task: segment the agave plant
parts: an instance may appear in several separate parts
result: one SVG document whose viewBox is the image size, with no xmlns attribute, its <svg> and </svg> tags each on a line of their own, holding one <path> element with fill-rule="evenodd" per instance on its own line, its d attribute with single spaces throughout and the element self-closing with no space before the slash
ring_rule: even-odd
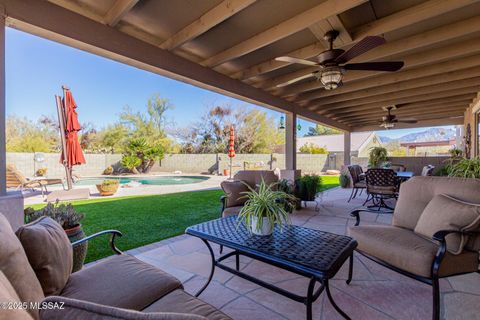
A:
<svg viewBox="0 0 480 320">
<path fill-rule="evenodd" d="M 247 200 L 244 205 L 239 214 L 237 220 L 239 224 L 244 222 L 249 230 L 252 231 L 252 222 L 255 218 L 257 221 L 256 228 L 258 232 L 262 229 L 265 217 L 272 227 L 276 224 L 282 229 L 286 224 L 290 224 L 289 213 L 285 205 L 287 203 L 292 203 L 296 200 L 294 196 L 285 192 L 271 189 L 277 184 L 267 184 L 262 180 L 262 181 L 256 190 L 250 187 L 247 183 L 243 183 L 248 187 L 249 191 L 243 192 Z"/>
</svg>

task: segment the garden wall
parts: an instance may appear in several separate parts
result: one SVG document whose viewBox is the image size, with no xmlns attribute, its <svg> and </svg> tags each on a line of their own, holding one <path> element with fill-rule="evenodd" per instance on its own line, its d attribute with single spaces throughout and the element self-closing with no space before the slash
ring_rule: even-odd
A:
<svg viewBox="0 0 480 320">
<path fill-rule="evenodd" d="M 156 163 L 152 169 L 153 172 L 169 172 L 180 171 L 186 173 L 223 173 L 223 169 L 229 169 L 230 160 L 226 154 L 166 154 L 163 160 Z M 277 168 L 285 169 L 285 154 L 273 154 L 237 154 L 232 163 L 234 172 L 245 169 L 260 169 L 269 170 Z M 297 154 L 297 168 L 306 173 L 317 173 L 331 169 L 340 170 L 343 165 L 344 153 L 331 153 L 327 155 Z M 83 176 L 96 176 L 101 174 L 105 168 L 111 165 L 118 168 L 121 154 L 84 154 L 88 165 L 74 166 L 74 173 Z M 390 161 L 396 164 L 404 164 L 408 170 L 420 174 L 424 165 L 431 164 L 440 168 L 447 157 L 392 157 Z M 34 153 L 7 153 L 7 163 L 12 163 L 27 176 L 34 176 Z M 48 167 L 48 177 L 64 177 L 64 168 L 59 162 L 59 154 L 50 154 L 44 153 L 46 161 L 41 164 L 36 164 L 35 168 Z M 352 157 L 352 163 L 361 165 L 366 169 L 368 162 L 368 158 L 362 157 Z"/>
</svg>

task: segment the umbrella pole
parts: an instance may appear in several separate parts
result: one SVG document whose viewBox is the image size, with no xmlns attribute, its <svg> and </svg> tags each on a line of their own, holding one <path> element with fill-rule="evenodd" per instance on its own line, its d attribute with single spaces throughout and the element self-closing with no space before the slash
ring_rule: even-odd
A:
<svg viewBox="0 0 480 320">
<path fill-rule="evenodd" d="M 59 122 L 60 137 L 61 139 L 63 159 L 63 164 L 65 168 L 66 174 L 67 186 L 68 190 L 72 190 L 72 182 L 71 171 L 68 165 L 67 156 L 66 144 L 65 133 L 65 114 L 63 104 L 61 98 L 61 97 L 56 95 L 55 97 L 56 101 L 58 118 Z"/>
<path fill-rule="evenodd" d="M 230 175 L 229 179 L 231 180 L 232 178 L 232 159 L 234 158 L 230 157 L 230 173 L 229 171 Z"/>
</svg>

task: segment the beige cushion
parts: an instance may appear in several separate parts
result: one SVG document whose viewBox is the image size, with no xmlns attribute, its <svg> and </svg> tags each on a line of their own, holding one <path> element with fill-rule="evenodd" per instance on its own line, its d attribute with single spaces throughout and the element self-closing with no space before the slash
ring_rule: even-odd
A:
<svg viewBox="0 0 480 320">
<path fill-rule="evenodd" d="M 432 264 L 438 248 L 438 244 L 426 239 L 410 230 L 402 228 L 390 226 L 367 226 L 357 226 L 349 228 L 349 234 L 358 241 L 358 245 L 357 249 L 363 252 L 398 268 L 420 276 L 431 277 Z M 475 272 L 478 268 L 478 252 L 465 251 L 458 255 L 453 255 L 447 251 L 439 271 L 441 277 L 466 272 Z"/>
<path fill-rule="evenodd" d="M 416 176 L 411 178 L 407 181 L 401 184 L 400 191 L 393 218 L 393 225 L 414 230 L 421 215 L 426 206 L 433 198 L 436 194 L 445 194 L 459 200 L 471 203 L 479 203 L 480 185 L 480 179 L 471 179 L 448 177 L 436 177 L 428 176 L 426 177 Z"/>
<path fill-rule="evenodd" d="M 236 181 L 244 181 L 248 184 L 254 189 L 257 185 L 261 183 L 262 179 L 264 180 L 266 184 L 270 184 L 278 182 L 278 177 L 273 171 L 269 170 L 243 170 L 236 173 L 233 178 Z"/>
<path fill-rule="evenodd" d="M 72 274 L 60 296 L 88 301 L 115 307 L 137 310 L 141 310 L 163 296 L 174 290 L 183 287 L 178 279 L 149 264 L 145 263 L 130 255 L 123 254 L 108 258 L 90 267 L 81 270 Z"/>
<path fill-rule="evenodd" d="M 222 217 L 227 217 L 235 215 L 238 215 L 243 207 L 244 206 L 238 206 L 234 207 L 229 207 L 225 209 L 222 213 Z"/>
<path fill-rule="evenodd" d="M 64 230 L 59 224 L 49 217 L 42 217 L 19 228 L 16 233 L 22 244 L 30 264 L 35 272 L 45 295 L 57 295 L 62 291 L 69 278 L 72 271 L 73 261 L 73 252 L 71 244 Z"/>
<path fill-rule="evenodd" d="M 40 312 L 41 319 L 50 320 L 78 319 L 101 320 L 186 320 L 207 320 L 206 318 L 201 316 L 188 314 L 170 313 L 146 313 L 125 309 L 112 307 L 84 301 L 55 296 L 51 296 L 43 301 L 53 304 L 57 303 L 62 303 L 63 309 L 45 309 Z"/>
<path fill-rule="evenodd" d="M 11 228 L 9 223 L 5 217 L 0 214 L 0 269 L 8 279 L 18 295 L 21 301 L 26 302 L 39 302 L 44 299 L 44 295 L 40 283 L 28 261 L 27 257 L 21 243 Z M 29 310 L 29 312 L 34 318 L 38 318 L 38 311 L 34 310 Z"/>
<path fill-rule="evenodd" d="M 199 299 L 194 297 L 182 290 L 176 290 L 144 309 L 143 312 L 161 312 L 184 313 L 199 315 L 211 320 L 230 320 L 232 319 L 214 307 L 206 303 Z"/>
<path fill-rule="evenodd" d="M 243 206 L 247 199 L 243 193 L 249 191 L 249 187 L 240 181 L 222 181 L 221 186 L 227 197 L 226 207 Z"/>
<path fill-rule="evenodd" d="M 21 301 L 11 284 L 1 270 L 0 273 L 0 302 L 5 303 L 20 303 Z M 27 311 L 23 309 L 12 309 L 2 308 L 0 311 L 0 319 L 5 320 L 9 319 L 22 320 L 31 320 L 33 319 Z"/>
<path fill-rule="evenodd" d="M 478 229 L 480 222 L 480 205 L 472 204 L 460 201 L 445 195 L 436 195 L 426 207 L 419 219 L 414 231 L 419 234 L 431 239 L 436 232 L 441 230 L 472 231 Z M 468 239 L 466 235 L 453 233 L 446 236 L 447 250 L 453 254 L 457 254 L 461 253 Z"/>
</svg>

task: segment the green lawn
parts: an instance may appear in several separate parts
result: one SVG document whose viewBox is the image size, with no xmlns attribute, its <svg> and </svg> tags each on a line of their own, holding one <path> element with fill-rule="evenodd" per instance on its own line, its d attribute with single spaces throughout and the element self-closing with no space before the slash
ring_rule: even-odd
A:
<svg viewBox="0 0 480 320">
<path fill-rule="evenodd" d="M 118 239 L 117 245 L 122 250 L 127 250 L 138 247 L 182 234 L 188 226 L 219 217 L 219 213 L 221 206 L 219 199 L 222 194 L 222 190 L 210 190 L 206 191 L 188 192 L 171 194 L 147 196 L 137 196 L 76 201 L 72 202 L 78 212 L 84 213 L 85 217 L 82 223 L 84 231 L 87 235 L 107 229 L 116 229 L 122 232 L 124 236 Z M 93 261 L 112 254 L 109 248 L 107 235 L 89 242 L 88 254 L 86 262 Z M 338 186 L 338 177 L 330 176 L 323 176 L 321 191 Z M 32 206 L 36 209 L 42 208 L 44 203 Z"/>
</svg>

